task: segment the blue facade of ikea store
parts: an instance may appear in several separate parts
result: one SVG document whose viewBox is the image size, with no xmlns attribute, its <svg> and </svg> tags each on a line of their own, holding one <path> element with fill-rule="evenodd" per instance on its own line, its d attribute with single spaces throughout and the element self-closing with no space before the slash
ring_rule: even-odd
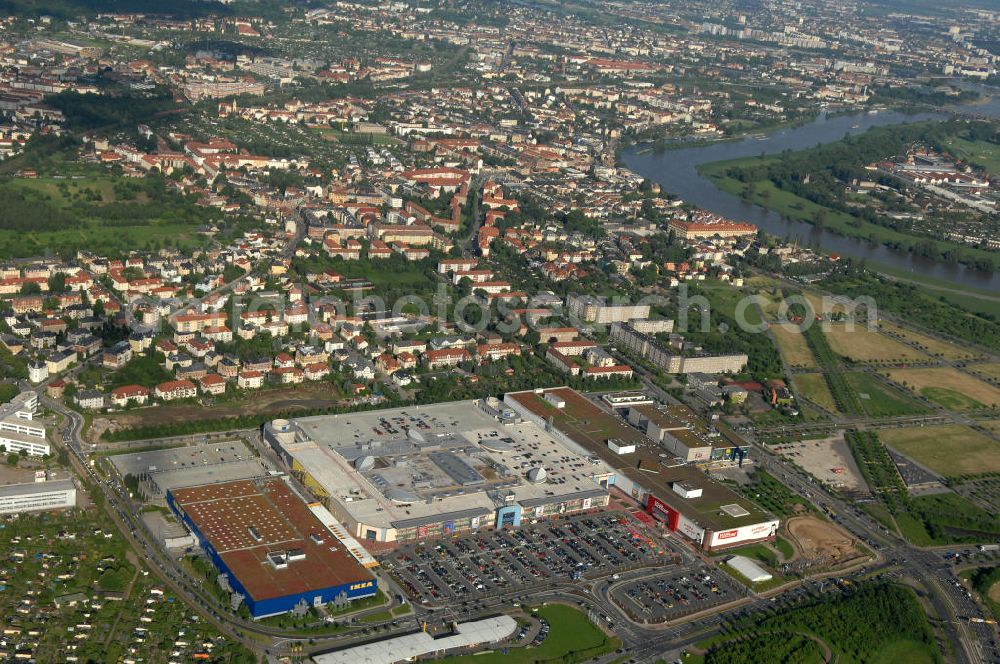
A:
<svg viewBox="0 0 1000 664">
<path fill-rule="evenodd" d="M 176 514 L 197 538 L 201 546 L 220 572 L 226 574 L 233 590 L 242 594 L 252 617 L 258 619 L 291 611 L 302 600 L 309 607 L 332 602 L 343 592 L 350 601 L 372 596 L 378 592 L 377 580 L 373 577 L 339 585 L 276 597 L 256 600 L 246 590 L 238 576 L 232 572 L 212 545 L 188 516 L 175 505 L 172 493 L 168 491 L 167 502 L 172 511 Z"/>
</svg>

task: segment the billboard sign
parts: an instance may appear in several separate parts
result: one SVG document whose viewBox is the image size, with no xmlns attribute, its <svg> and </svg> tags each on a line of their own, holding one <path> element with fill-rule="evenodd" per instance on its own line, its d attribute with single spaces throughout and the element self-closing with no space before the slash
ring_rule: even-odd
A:
<svg viewBox="0 0 1000 664">
<path fill-rule="evenodd" d="M 772 520 L 717 532 L 713 533 L 709 546 L 713 547 L 722 546 L 727 546 L 747 541 L 762 539 L 776 535 L 779 523 L 777 520 Z"/>
<path fill-rule="evenodd" d="M 679 512 L 651 494 L 647 496 L 647 504 L 646 508 L 648 513 L 655 518 L 666 523 L 671 530 L 677 530 L 678 523 L 680 516 Z"/>
</svg>

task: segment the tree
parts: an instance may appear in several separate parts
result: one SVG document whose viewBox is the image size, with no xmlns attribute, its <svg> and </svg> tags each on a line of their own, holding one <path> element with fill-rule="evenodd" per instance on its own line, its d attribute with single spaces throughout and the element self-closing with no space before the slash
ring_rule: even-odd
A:
<svg viewBox="0 0 1000 664">
<path fill-rule="evenodd" d="M 50 293 L 57 294 L 68 292 L 68 288 L 66 285 L 66 274 L 59 272 L 49 278 L 48 283 Z"/>
</svg>

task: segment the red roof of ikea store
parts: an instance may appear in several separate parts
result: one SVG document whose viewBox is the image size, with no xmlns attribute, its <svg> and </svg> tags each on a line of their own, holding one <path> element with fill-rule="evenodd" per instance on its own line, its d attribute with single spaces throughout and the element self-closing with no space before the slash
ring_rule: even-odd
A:
<svg viewBox="0 0 1000 664">
<path fill-rule="evenodd" d="M 253 599 L 257 601 L 339 586 L 371 579 L 371 574 L 359 564 L 335 537 L 314 515 L 305 503 L 279 477 L 257 481 L 244 480 L 172 490 L 174 504 L 188 516 Z M 299 548 L 306 554 L 303 560 L 289 561 L 286 568 L 279 570 L 265 560 L 269 553 L 280 553 Z M 322 536 L 322 544 L 316 544 L 309 536 L 314 533 Z M 251 526 L 260 538 L 259 542 L 250 532 Z"/>
</svg>

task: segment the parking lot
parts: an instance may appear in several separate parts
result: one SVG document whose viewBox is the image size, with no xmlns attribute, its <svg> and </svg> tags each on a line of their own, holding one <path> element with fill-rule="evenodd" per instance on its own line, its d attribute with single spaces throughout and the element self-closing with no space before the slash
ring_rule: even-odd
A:
<svg viewBox="0 0 1000 664">
<path fill-rule="evenodd" d="M 689 570 L 670 572 L 640 580 L 615 586 L 611 594 L 613 601 L 636 621 L 651 623 L 660 623 L 700 611 L 742 597 L 742 593 L 735 583 L 723 573 L 707 567 L 702 567 L 695 570 Z"/>
<path fill-rule="evenodd" d="M 415 602 L 426 604 L 441 604 L 554 583 L 600 577 L 620 571 L 650 564 L 667 565 L 674 563 L 673 555 L 658 536 L 623 511 L 597 514 L 586 514 L 526 526 L 516 529 L 489 531 L 452 539 L 435 540 L 405 545 L 382 559 L 382 564 L 389 569 Z"/>
</svg>

